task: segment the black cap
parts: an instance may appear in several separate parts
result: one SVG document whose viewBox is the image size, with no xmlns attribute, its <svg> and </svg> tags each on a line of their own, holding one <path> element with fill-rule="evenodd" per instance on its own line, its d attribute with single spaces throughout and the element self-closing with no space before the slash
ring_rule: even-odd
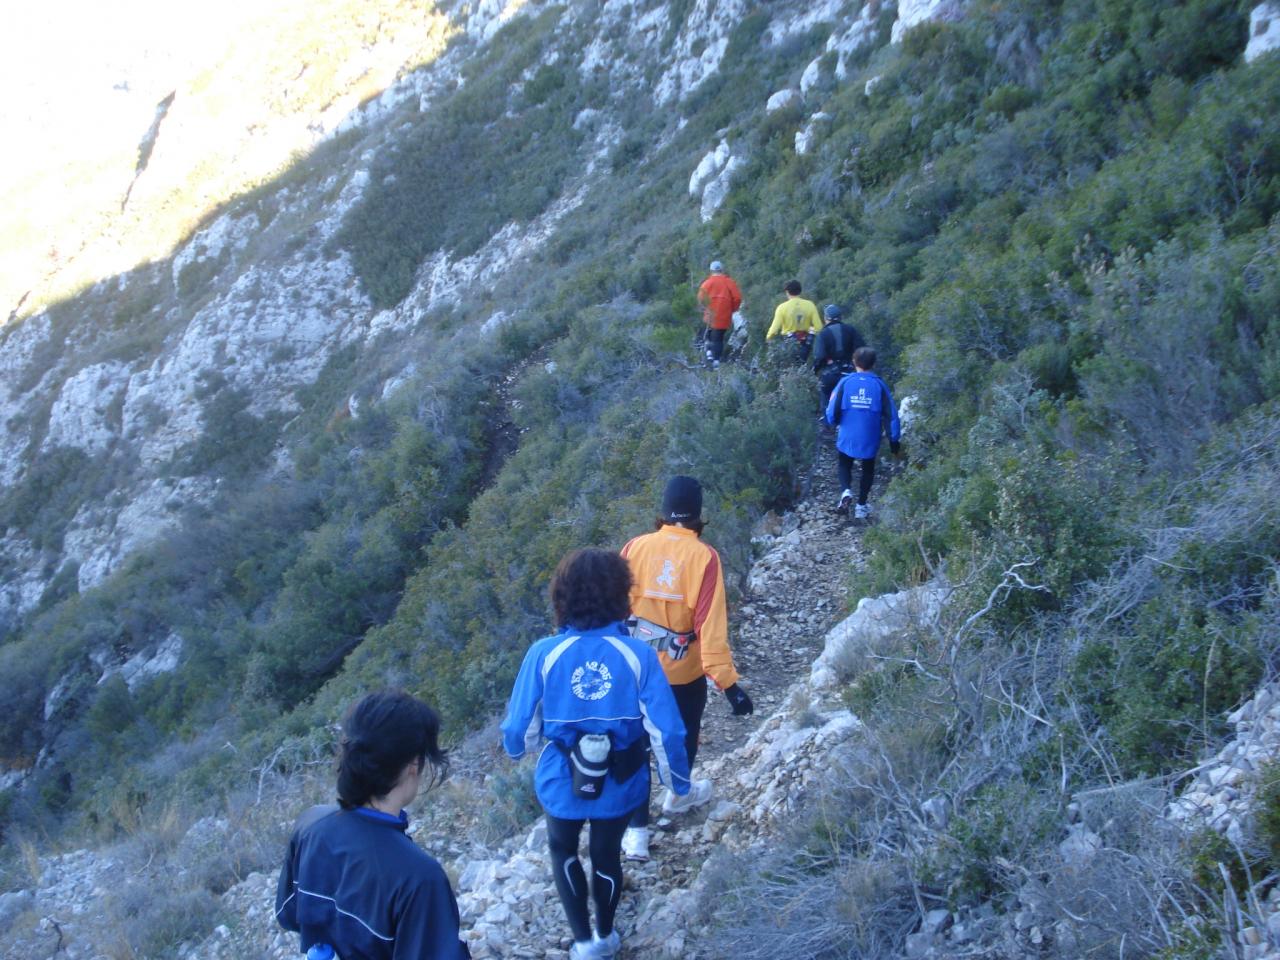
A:
<svg viewBox="0 0 1280 960">
<path fill-rule="evenodd" d="M 675 476 L 669 480 L 664 491 L 662 502 L 662 515 L 665 520 L 672 523 L 686 522 L 698 519 L 701 515 L 702 503 L 702 489 L 698 479 L 686 476 Z"/>
</svg>

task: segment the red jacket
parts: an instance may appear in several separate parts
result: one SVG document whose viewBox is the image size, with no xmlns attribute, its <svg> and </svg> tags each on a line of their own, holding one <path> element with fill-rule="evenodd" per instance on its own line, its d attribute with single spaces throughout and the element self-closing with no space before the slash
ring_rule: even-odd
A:
<svg viewBox="0 0 1280 960">
<path fill-rule="evenodd" d="M 696 298 L 704 307 L 704 322 L 713 329 L 728 329 L 732 323 L 732 316 L 742 303 L 742 295 L 735 281 L 726 274 L 712 274 L 701 284 Z"/>
</svg>

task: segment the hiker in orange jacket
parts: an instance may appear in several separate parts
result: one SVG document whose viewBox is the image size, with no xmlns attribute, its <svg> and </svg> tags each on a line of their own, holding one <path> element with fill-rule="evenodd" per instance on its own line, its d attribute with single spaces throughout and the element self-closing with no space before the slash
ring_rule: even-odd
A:
<svg viewBox="0 0 1280 960">
<path fill-rule="evenodd" d="M 675 476 L 667 483 L 655 531 L 633 538 L 621 550 L 633 573 L 631 608 L 635 620 L 630 634 L 646 639 L 656 647 L 686 730 L 686 751 L 691 769 L 697 753 L 702 718 L 708 698 L 708 680 L 724 694 L 735 716 L 744 716 L 753 713 L 752 699 L 741 686 L 729 644 L 724 575 L 719 553 L 701 540 L 702 486 L 693 477 Z M 621 843 L 627 859 L 648 860 L 648 798 L 634 813 Z M 668 790 L 661 804 L 664 815 L 676 815 L 707 803 L 714 793 L 710 780 L 694 780 L 688 794 L 681 797 Z"/>
<path fill-rule="evenodd" d="M 718 259 L 710 264 L 710 274 L 700 286 L 697 295 L 698 302 L 704 306 L 704 321 L 707 325 L 706 338 L 706 363 L 709 368 L 718 367 L 722 356 L 726 335 L 732 324 L 732 316 L 742 304 L 742 295 L 735 281 L 725 273 L 723 265 Z"/>
</svg>

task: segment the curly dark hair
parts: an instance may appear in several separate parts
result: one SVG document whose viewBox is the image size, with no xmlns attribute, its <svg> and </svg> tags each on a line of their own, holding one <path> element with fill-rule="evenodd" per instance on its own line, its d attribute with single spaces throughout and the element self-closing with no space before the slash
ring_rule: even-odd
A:
<svg viewBox="0 0 1280 960">
<path fill-rule="evenodd" d="M 553 576 L 549 591 L 557 626 L 586 630 L 595 629 L 627 618 L 630 613 L 630 593 L 633 580 L 628 562 L 616 552 L 595 548 L 586 548 L 571 552 L 562 559 Z"/>
</svg>

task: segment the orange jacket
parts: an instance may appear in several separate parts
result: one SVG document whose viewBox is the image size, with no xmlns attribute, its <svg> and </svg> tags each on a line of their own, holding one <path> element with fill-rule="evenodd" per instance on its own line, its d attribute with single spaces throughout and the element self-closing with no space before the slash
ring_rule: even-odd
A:
<svg viewBox="0 0 1280 960">
<path fill-rule="evenodd" d="M 713 329 L 728 329 L 732 323 L 732 316 L 742 303 L 742 295 L 735 281 L 726 274 L 712 274 L 705 279 L 699 288 L 697 296 L 698 302 L 704 306 L 704 322 Z"/>
<path fill-rule="evenodd" d="M 717 552 L 699 539 L 695 531 L 672 525 L 664 525 L 657 531 L 634 538 L 623 547 L 621 553 L 629 562 L 635 582 L 631 593 L 632 613 L 681 633 L 695 631 L 697 636 L 686 656 L 676 662 L 661 652 L 658 657 L 671 684 L 690 684 L 705 674 L 722 690 L 739 680 L 728 643 L 726 599 L 722 566 Z"/>
</svg>

